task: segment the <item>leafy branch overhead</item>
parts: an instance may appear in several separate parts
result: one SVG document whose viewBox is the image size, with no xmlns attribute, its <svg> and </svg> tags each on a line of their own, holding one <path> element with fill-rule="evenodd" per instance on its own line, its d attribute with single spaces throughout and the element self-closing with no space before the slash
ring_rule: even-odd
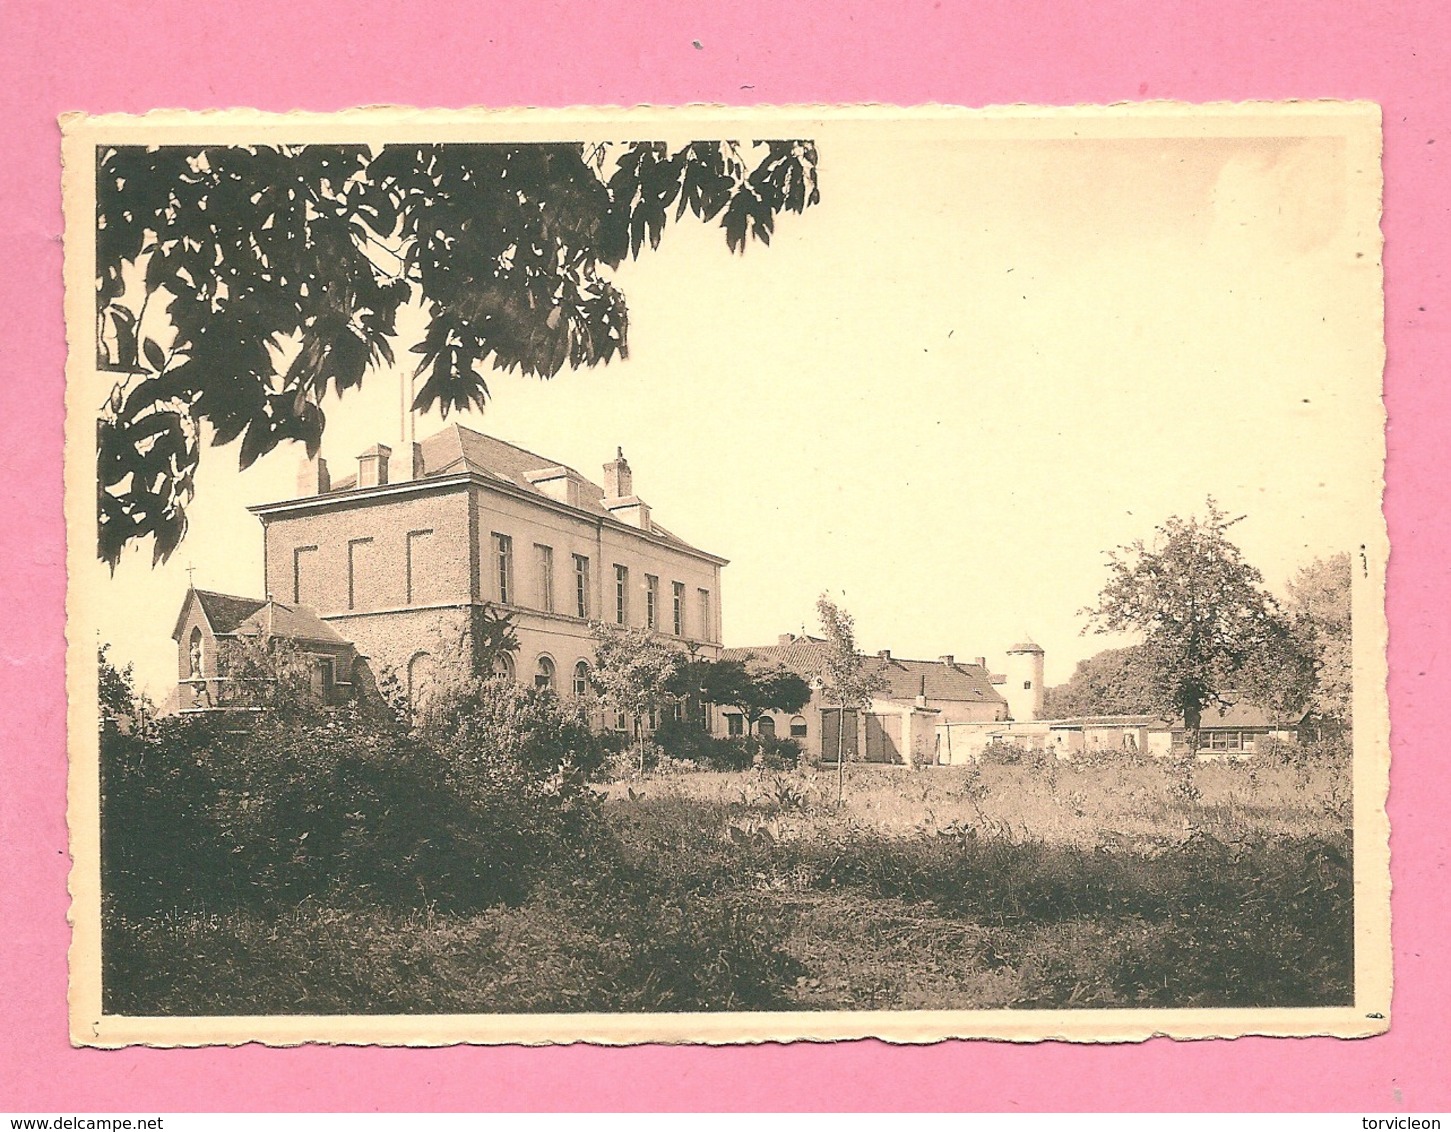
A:
<svg viewBox="0 0 1451 1132">
<path fill-rule="evenodd" d="M 324 431 L 323 397 L 359 386 L 369 369 L 393 364 L 399 308 L 417 303 L 427 319 L 421 341 L 405 344 L 418 357 L 416 410 L 458 411 L 486 404 L 489 368 L 547 378 L 566 366 L 591 366 L 627 354 L 628 313 L 612 274 L 624 261 L 659 245 L 667 224 L 686 215 L 721 225 L 730 252 L 742 252 L 751 238 L 769 243 L 779 212 L 801 212 L 819 201 L 814 143 L 698 141 L 673 150 L 663 142 L 450 145 L 102 148 L 97 152 L 97 366 L 118 376 L 98 423 L 98 555 L 113 565 L 132 540 L 154 537 L 154 561 L 166 559 L 184 536 L 205 421 L 215 446 L 237 442 L 244 469 L 285 440 L 301 441 L 314 456 Z"/>
</svg>

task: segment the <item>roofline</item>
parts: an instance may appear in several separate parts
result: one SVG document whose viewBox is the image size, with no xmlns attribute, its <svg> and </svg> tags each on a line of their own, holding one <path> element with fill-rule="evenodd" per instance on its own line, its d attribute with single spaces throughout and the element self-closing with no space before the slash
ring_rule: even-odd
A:
<svg viewBox="0 0 1451 1132">
<path fill-rule="evenodd" d="M 212 635 L 217 636 L 204 607 L 197 596 L 198 592 L 194 585 L 190 585 L 184 597 L 182 606 L 178 614 L 171 637 L 175 641 L 180 641 L 181 630 L 192 601 L 195 600 L 201 608 L 201 615 Z"/>
<path fill-rule="evenodd" d="M 685 543 L 670 541 L 619 520 L 607 514 L 596 514 L 537 493 L 528 491 L 506 480 L 490 478 L 467 471 L 444 476 L 435 476 L 363 488 L 351 488 L 341 491 L 249 506 L 247 510 L 265 521 L 275 515 L 330 509 L 339 505 L 437 490 L 444 490 L 471 485 L 495 490 L 521 500 L 541 505 L 550 510 L 639 537 L 664 548 L 675 550 L 719 566 L 729 565 L 729 560 Z"/>
</svg>

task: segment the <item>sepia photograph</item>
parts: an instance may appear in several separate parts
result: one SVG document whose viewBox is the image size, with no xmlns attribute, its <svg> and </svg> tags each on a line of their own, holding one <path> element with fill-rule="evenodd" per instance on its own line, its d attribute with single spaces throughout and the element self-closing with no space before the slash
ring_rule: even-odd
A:
<svg viewBox="0 0 1451 1132">
<path fill-rule="evenodd" d="M 72 1040 L 78 1044 L 710 1042 L 981 1037 L 1029 1041 L 1379 1033 L 1389 1026 L 1389 931 L 1380 116 L 1367 102 L 1052 108 L 843 108 L 72 115 L 65 127 Z"/>
</svg>

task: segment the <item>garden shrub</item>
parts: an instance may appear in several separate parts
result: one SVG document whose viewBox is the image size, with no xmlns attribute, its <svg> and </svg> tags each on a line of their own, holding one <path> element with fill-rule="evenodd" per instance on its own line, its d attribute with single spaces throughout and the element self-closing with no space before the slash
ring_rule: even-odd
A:
<svg viewBox="0 0 1451 1132">
<path fill-rule="evenodd" d="M 1031 761 L 1034 752 L 1026 745 L 1010 741 L 994 740 L 983 747 L 979 757 L 980 762 L 999 765 L 1015 765 Z"/>
<path fill-rule="evenodd" d="M 802 748 L 798 741 L 785 737 L 774 737 L 756 739 L 758 752 L 752 761 L 764 769 L 772 771 L 794 770 L 800 765 Z"/>
<path fill-rule="evenodd" d="M 729 738 L 712 736 L 694 721 L 666 719 L 654 733 L 653 740 L 670 759 L 689 761 L 712 770 L 729 771 L 750 769 L 753 759 L 752 742 L 741 737 Z"/>
<path fill-rule="evenodd" d="M 573 853 L 598 834 L 597 801 L 584 780 L 602 760 L 606 747 L 579 715 L 548 692 L 488 681 L 432 716 L 424 729 L 412 733 L 399 723 L 340 710 L 315 723 L 283 722 L 263 713 L 205 715 L 171 720 L 146 737 L 109 734 L 102 742 L 104 890 L 117 911 L 138 914 L 166 908 L 278 907 L 307 898 L 371 901 L 399 908 L 433 903 L 455 909 L 522 900 L 537 870 L 553 856 Z"/>
</svg>

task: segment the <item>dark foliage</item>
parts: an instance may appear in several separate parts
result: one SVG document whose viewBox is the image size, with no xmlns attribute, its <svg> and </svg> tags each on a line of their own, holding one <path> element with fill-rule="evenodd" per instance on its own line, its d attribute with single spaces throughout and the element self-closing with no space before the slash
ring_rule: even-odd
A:
<svg viewBox="0 0 1451 1132">
<path fill-rule="evenodd" d="M 1149 658 L 1140 647 L 1131 646 L 1104 650 L 1078 663 L 1067 684 L 1046 689 L 1045 712 L 1048 718 L 1102 715 L 1135 715 L 1152 713 L 1161 703 L 1154 689 L 1154 673 L 1148 668 Z"/>
<path fill-rule="evenodd" d="M 102 147 L 97 154 L 97 365 L 120 376 L 97 425 L 99 556 L 113 565 L 128 542 L 153 537 L 155 560 L 165 559 L 182 540 L 195 481 L 203 423 L 211 427 L 213 444 L 238 443 L 243 468 L 288 439 L 317 453 L 325 425 L 323 396 L 358 387 L 370 368 L 393 363 L 398 310 L 417 301 L 429 315 L 422 341 L 404 344 L 419 357 L 417 409 L 482 407 L 489 394 L 484 374 L 491 368 L 549 378 L 564 366 L 592 366 L 627 353 L 627 303 L 611 278 L 622 261 L 658 244 L 673 213 L 721 223 L 730 251 L 743 251 L 750 237 L 769 243 L 777 213 L 803 210 L 817 201 L 815 145 L 804 141 L 695 142 L 673 152 L 661 141 L 613 145 L 549 144 L 334 146 Z"/>
</svg>

